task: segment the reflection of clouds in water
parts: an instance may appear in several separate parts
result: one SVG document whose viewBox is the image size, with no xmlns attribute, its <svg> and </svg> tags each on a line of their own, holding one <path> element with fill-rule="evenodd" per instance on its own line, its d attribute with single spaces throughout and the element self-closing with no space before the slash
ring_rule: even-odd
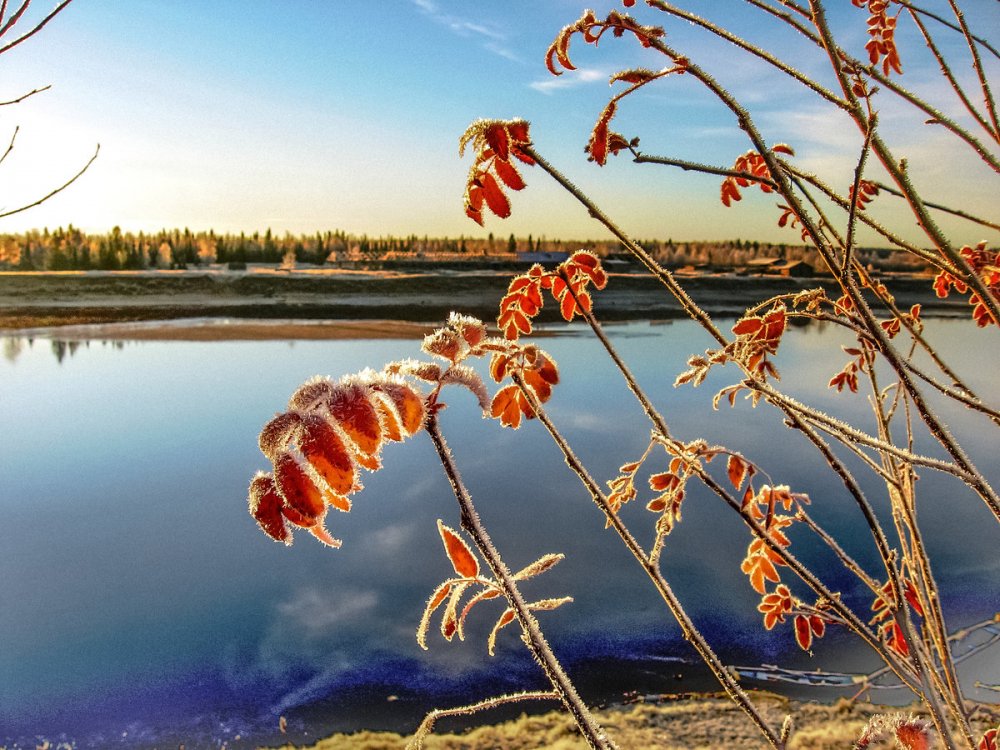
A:
<svg viewBox="0 0 1000 750">
<path fill-rule="evenodd" d="M 408 524 L 394 524 L 369 532 L 366 539 L 366 544 L 379 554 L 384 555 L 396 555 L 402 552 L 414 538 L 416 530 L 413 523 Z"/>
<path fill-rule="evenodd" d="M 325 591 L 313 588 L 299 590 L 291 600 L 280 603 L 276 606 L 279 614 L 277 621 L 282 630 L 291 630 L 293 635 L 300 633 L 310 639 L 320 638 L 335 631 L 338 627 L 367 618 L 378 602 L 378 596 L 374 590 L 358 591 L 343 590 Z"/>
</svg>

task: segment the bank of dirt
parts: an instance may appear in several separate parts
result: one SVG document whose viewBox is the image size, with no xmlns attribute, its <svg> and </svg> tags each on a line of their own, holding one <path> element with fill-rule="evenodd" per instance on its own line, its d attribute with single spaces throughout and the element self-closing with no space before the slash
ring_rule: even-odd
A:
<svg viewBox="0 0 1000 750">
<path fill-rule="evenodd" d="M 395 320 L 434 323 L 442 321 L 450 311 L 457 310 L 489 320 L 495 317 L 499 302 L 515 272 L 482 270 L 338 271 L 284 272 L 263 268 L 255 272 L 195 271 L 124 272 L 0 273 L 0 329 L 15 330 L 71 325 L 204 318 L 331 320 Z M 711 275 L 680 278 L 697 303 L 712 314 L 735 314 L 773 295 L 824 286 L 839 296 L 829 279 Z M 655 278 L 636 272 L 613 274 L 607 288 L 600 293 L 594 305 L 603 320 L 677 318 L 684 314 L 679 304 Z M 967 306 L 961 299 L 940 301 L 932 294 L 930 277 L 892 279 L 890 285 L 901 307 L 917 302 L 962 314 Z M 541 321 L 555 320 L 559 312 L 550 304 L 543 310 Z"/>
</svg>

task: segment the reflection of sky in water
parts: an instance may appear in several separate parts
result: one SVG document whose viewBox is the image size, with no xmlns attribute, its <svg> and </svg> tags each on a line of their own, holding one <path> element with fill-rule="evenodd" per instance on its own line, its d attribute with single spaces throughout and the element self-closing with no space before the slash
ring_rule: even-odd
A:
<svg viewBox="0 0 1000 750">
<path fill-rule="evenodd" d="M 496 659 L 486 658 L 484 640 L 501 605 L 487 602 L 471 615 L 466 643 L 446 644 L 432 631 L 430 652 L 421 652 L 413 635 L 424 600 L 449 571 L 434 525 L 437 518 L 458 527 L 457 509 L 427 439 L 387 447 L 383 471 L 367 476 L 350 515 L 331 513 L 329 526 L 345 547 L 332 552 L 302 533 L 291 549 L 267 541 L 246 512 L 245 488 L 253 472 L 266 465 L 255 444 L 258 430 L 303 380 L 319 372 L 336 376 L 419 353 L 414 341 L 83 344 L 71 349 L 41 341 L 6 340 L 0 370 L 0 418 L 5 439 L 0 471 L 0 633 L 0 740 L 68 732 L 103 745 L 127 730 L 132 743 L 183 722 L 181 737 L 241 735 L 275 727 L 278 714 L 288 714 L 297 732 L 314 718 L 296 707 L 333 696 L 338 704 L 384 702 L 389 692 L 402 696 L 380 712 L 404 714 L 408 698 L 430 690 L 462 689 L 472 674 L 511 690 L 537 679 L 511 627 L 502 635 Z M 514 433 L 478 417 L 471 396 L 455 390 L 441 421 L 485 523 L 514 570 L 547 552 L 564 551 L 567 560 L 525 587 L 528 597 L 573 595 L 574 603 L 540 617 L 546 634 L 567 663 L 621 653 L 690 656 L 671 620 L 537 423 Z M 608 328 L 642 383 L 661 407 L 676 436 L 722 443 L 759 460 L 777 481 L 811 493 L 815 514 L 873 574 L 879 568 L 858 513 L 800 438 L 786 430 L 770 407 L 711 410 L 710 397 L 735 374 L 723 369 L 697 390 L 671 387 L 688 356 L 710 343 L 686 321 L 664 325 L 630 324 Z M 727 660 L 844 669 L 871 666 L 844 650 L 851 639 L 831 633 L 811 660 L 793 648 L 788 628 L 763 636 L 754 594 L 737 568 L 749 537 L 715 497 L 693 487 L 664 557 L 665 571 L 696 619 Z M 550 413 L 602 483 L 645 448 L 642 415 L 590 337 L 558 336 L 540 342 L 563 366 Z M 922 471 L 918 504 L 947 608 L 957 628 L 997 610 L 998 532 L 986 509 L 956 482 Z M 787 390 L 829 411 L 868 424 L 864 400 L 826 390 L 830 366 L 816 357 L 840 331 L 816 326 L 789 331 L 777 360 Z M 995 482 L 999 442 L 983 420 L 963 411 L 947 419 Z M 961 352 L 967 324 L 941 320 L 928 323 L 945 354 Z M 998 349 L 983 345 L 971 383 L 987 392 L 1000 365 Z M 849 586 L 833 559 L 806 546 L 801 534 L 796 552 L 823 568 L 833 585 Z M 638 502 L 625 510 L 637 530 L 651 529 L 651 515 Z M 996 682 L 999 671 L 994 653 L 977 676 Z M 875 506 L 884 512 L 883 489 L 866 480 Z M 868 598 L 844 587 L 845 599 L 866 608 Z M 940 456 L 936 446 L 922 439 L 918 450 Z"/>
</svg>

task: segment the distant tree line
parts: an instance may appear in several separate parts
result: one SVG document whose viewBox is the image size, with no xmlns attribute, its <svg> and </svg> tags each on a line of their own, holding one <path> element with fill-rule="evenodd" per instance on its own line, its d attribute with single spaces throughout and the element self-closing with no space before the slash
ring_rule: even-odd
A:
<svg viewBox="0 0 1000 750">
<path fill-rule="evenodd" d="M 247 264 L 280 264 L 287 267 L 303 264 L 408 260 L 512 259 L 519 254 L 567 253 L 583 248 L 614 259 L 620 249 L 615 241 L 567 241 L 533 237 L 498 239 L 491 233 L 485 238 L 444 238 L 353 235 L 339 230 L 296 235 L 275 235 L 269 228 L 263 233 L 218 234 L 214 231 L 194 232 L 187 228 L 134 233 L 115 228 L 105 234 L 88 234 L 70 225 L 66 228 L 35 230 L 25 233 L 0 235 L 0 269 L 45 271 L 177 269 L 205 267 L 216 263 L 239 269 Z M 738 268 L 764 258 L 799 261 L 818 269 L 822 266 L 813 248 L 801 245 L 774 244 L 740 239 L 719 242 L 699 241 L 675 241 L 645 240 L 639 243 L 661 263 L 669 267 Z M 858 255 L 871 265 L 888 270 L 919 271 L 920 264 L 913 255 L 896 253 L 883 249 L 861 249 Z"/>
</svg>

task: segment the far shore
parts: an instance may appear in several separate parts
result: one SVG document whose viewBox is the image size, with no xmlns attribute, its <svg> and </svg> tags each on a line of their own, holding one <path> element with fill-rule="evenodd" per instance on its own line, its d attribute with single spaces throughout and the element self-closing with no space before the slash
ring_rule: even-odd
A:
<svg viewBox="0 0 1000 750">
<path fill-rule="evenodd" d="M 0 272 L 0 335 L 49 335 L 57 328 L 61 338 L 183 339 L 190 340 L 296 338 L 314 339 L 406 337 L 440 323 L 454 310 L 492 321 L 514 272 L 481 269 L 465 271 L 451 269 L 377 270 L 322 269 L 282 271 L 273 268 L 251 272 L 185 271 L 105 272 Z M 834 296 L 840 295 L 830 278 L 803 278 L 772 275 L 746 276 L 732 273 L 678 274 L 679 281 L 702 308 L 714 315 L 735 316 L 770 297 L 823 286 Z M 612 274 L 607 288 L 595 295 L 595 308 L 601 320 L 668 320 L 685 316 L 678 303 L 656 279 L 635 269 Z M 886 280 L 901 309 L 920 302 L 928 315 L 965 315 L 969 305 L 961 298 L 938 300 L 933 293 L 931 276 L 898 276 Z M 559 321 L 556 305 L 546 305 L 539 322 Z"/>
</svg>

